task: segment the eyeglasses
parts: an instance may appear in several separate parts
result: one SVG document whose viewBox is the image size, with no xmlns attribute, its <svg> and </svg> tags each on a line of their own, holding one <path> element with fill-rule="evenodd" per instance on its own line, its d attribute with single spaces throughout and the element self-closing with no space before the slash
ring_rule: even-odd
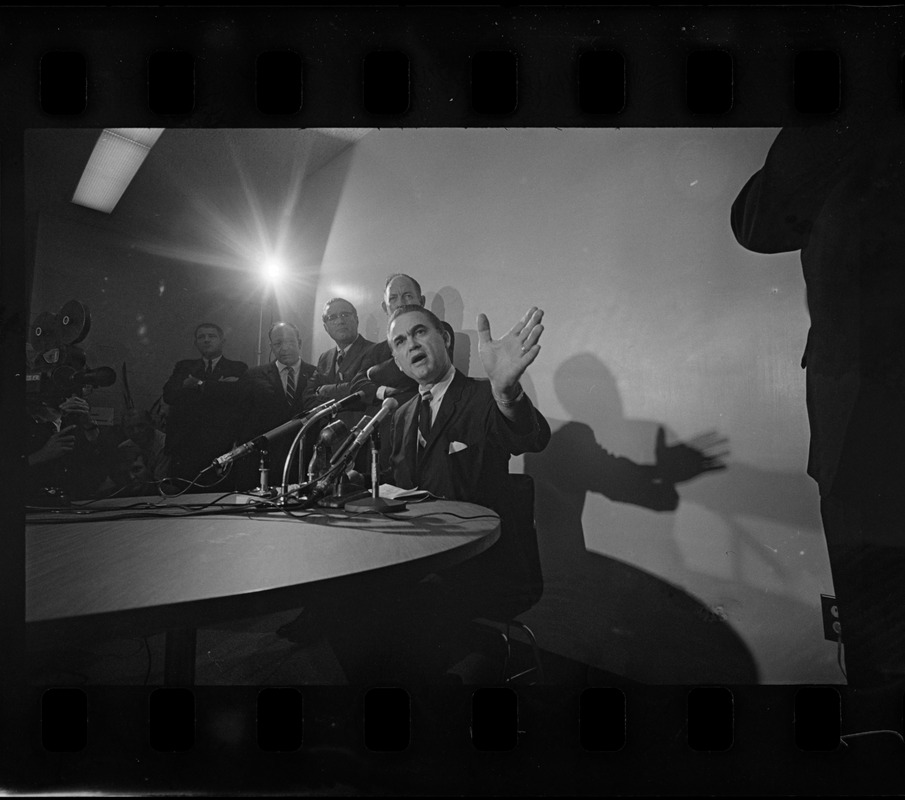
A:
<svg viewBox="0 0 905 800">
<path fill-rule="evenodd" d="M 344 311 L 328 315 L 324 317 L 325 321 L 332 323 L 338 320 L 345 320 L 351 317 L 355 317 L 355 312 Z"/>
</svg>

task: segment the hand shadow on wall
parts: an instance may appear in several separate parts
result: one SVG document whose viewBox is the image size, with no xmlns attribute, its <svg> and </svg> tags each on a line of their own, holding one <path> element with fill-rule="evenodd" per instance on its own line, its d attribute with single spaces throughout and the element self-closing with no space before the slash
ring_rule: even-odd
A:
<svg viewBox="0 0 905 800">
<path fill-rule="evenodd" d="M 557 397 L 573 419 L 560 424 L 550 419 L 554 434 L 543 453 L 525 455 L 525 471 L 535 479 L 538 537 L 545 582 L 544 598 L 525 617 L 543 639 L 553 636 L 576 659 L 635 680 L 669 683 L 716 681 L 745 684 L 757 682 L 758 672 L 751 653 L 720 612 L 709 608 L 684 590 L 631 564 L 587 550 L 582 518 L 589 491 L 620 504 L 630 504 L 658 514 L 642 521 L 663 534 L 662 546 L 670 559 L 682 559 L 670 534 L 673 519 L 660 514 L 676 510 L 680 500 L 675 485 L 722 467 L 715 451 L 725 444 L 716 434 L 708 434 L 693 443 L 666 446 L 667 433 L 662 425 L 649 421 L 625 419 L 615 378 L 597 357 L 588 353 L 571 357 L 557 368 L 554 380 Z M 660 465 L 640 463 L 653 441 Z M 609 451 L 598 443 L 595 431 L 606 436 Z M 529 381 L 525 390 L 533 394 Z"/>
</svg>

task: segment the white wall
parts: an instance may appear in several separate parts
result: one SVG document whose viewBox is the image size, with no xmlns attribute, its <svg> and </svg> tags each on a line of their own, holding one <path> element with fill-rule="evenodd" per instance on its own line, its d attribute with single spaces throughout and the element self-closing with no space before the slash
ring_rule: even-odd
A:
<svg viewBox="0 0 905 800">
<path fill-rule="evenodd" d="M 432 308 L 471 339 L 471 352 L 456 354 L 472 375 L 483 375 L 476 352 L 475 316 L 484 311 L 500 334 L 533 303 L 546 310 L 543 349 L 525 385 L 560 437 L 545 455 L 529 457 L 528 470 L 537 478 L 540 547 L 546 579 L 546 596 L 526 617 L 547 649 L 647 681 L 841 682 L 833 646 L 823 640 L 818 594 L 832 591 L 815 489 L 804 473 L 807 445 L 803 371 L 798 367 L 808 325 L 797 253 L 767 258 L 746 252 L 735 243 L 728 225 L 730 204 L 748 176 L 762 164 L 775 130 L 491 130 L 374 131 L 358 144 L 347 162 L 326 168 L 317 178 L 328 183 L 331 169 L 342 170 L 345 180 L 324 253 L 316 306 L 338 293 L 358 305 L 363 332 L 372 339 L 382 335 L 385 318 L 379 307 L 384 278 L 393 271 L 409 272 L 420 280 Z M 574 488 L 587 481 L 595 447 L 651 464 L 657 426 L 665 426 L 670 444 L 713 429 L 730 439 L 730 469 L 682 485 L 676 512 L 658 512 Z M 331 344 L 315 320 L 313 352 Z M 307 187 L 309 202 L 318 190 L 316 180 Z"/>
</svg>

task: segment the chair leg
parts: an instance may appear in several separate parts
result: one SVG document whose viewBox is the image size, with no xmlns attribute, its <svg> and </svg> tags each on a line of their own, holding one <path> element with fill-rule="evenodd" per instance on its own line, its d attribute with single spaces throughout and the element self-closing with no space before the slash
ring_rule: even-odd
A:
<svg viewBox="0 0 905 800">
<path fill-rule="evenodd" d="M 507 624 L 507 633 L 499 632 L 505 646 L 505 653 L 501 677 L 501 683 L 508 683 L 509 681 L 508 671 L 511 658 L 511 646 L 509 636 L 509 628 Z"/>
<path fill-rule="evenodd" d="M 536 670 L 538 682 L 543 683 L 544 679 L 543 667 L 540 655 L 540 649 L 537 643 L 535 635 L 527 625 L 517 620 L 513 620 L 507 623 L 507 632 L 509 629 L 510 625 L 515 625 L 525 633 L 529 640 L 532 651 L 535 664 L 534 670 Z M 529 669 L 510 677 L 510 681 L 514 679 L 533 671 Z"/>
</svg>

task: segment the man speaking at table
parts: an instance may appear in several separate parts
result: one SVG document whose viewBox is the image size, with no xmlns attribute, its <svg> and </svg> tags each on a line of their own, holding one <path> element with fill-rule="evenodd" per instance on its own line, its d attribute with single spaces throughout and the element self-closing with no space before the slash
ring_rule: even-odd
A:
<svg viewBox="0 0 905 800">
<path fill-rule="evenodd" d="M 369 612 L 359 611 L 358 623 L 329 637 L 351 683 L 384 680 L 434 680 L 469 648 L 470 621 L 478 616 L 506 620 L 530 607 L 532 591 L 529 563 L 519 544 L 517 526 L 519 498 L 513 493 L 508 475 L 509 456 L 544 450 L 551 436 L 549 425 L 520 387 L 519 379 L 539 353 L 543 311 L 532 307 L 501 339 L 493 340 L 487 316 L 478 316 L 479 353 L 488 380 L 471 379 L 453 367 L 448 353 L 449 335 L 435 315 L 418 305 L 405 305 L 392 312 L 386 336 L 398 367 L 418 384 L 419 393 L 397 410 L 394 418 L 391 456 L 392 482 L 403 488 L 423 488 L 435 496 L 482 505 L 497 512 L 501 520 L 500 540 L 479 556 L 408 587 L 391 587 L 383 598 L 368 598 Z"/>
</svg>

